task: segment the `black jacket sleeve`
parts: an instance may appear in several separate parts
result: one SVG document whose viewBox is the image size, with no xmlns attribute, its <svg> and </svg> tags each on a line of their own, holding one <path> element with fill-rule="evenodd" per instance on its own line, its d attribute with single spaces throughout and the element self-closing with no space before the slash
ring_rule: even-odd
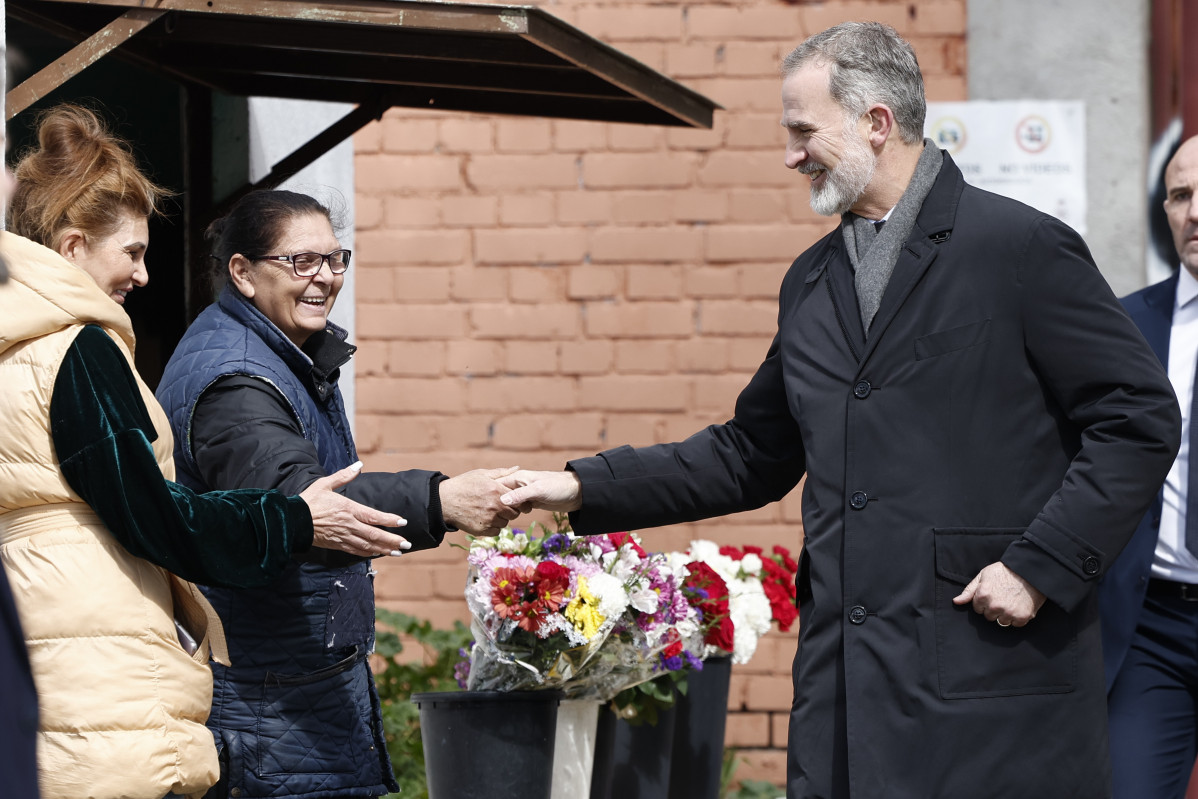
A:
<svg viewBox="0 0 1198 799">
<path fill-rule="evenodd" d="M 132 372 L 122 353 L 99 327 L 85 326 L 67 353 L 56 378 L 50 408 L 51 433 L 61 469 L 69 485 L 97 513 L 116 539 L 130 552 L 191 581 L 215 586 L 252 587 L 265 585 L 279 575 L 293 552 L 310 548 L 313 532 L 310 513 L 304 500 L 272 491 L 223 491 L 200 494 L 164 479 L 150 443 L 158 438 Z"/>
<path fill-rule="evenodd" d="M 298 493 L 325 474 L 315 446 L 303 436 L 301 426 L 281 393 L 265 379 L 233 374 L 215 381 L 200 397 L 194 411 L 191 430 L 192 451 L 205 485 L 228 488 L 276 488 L 287 493 Z M 407 519 L 407 527 L 392 529 L 412 543 L 412 551 L 437 547 L 446 533 L 437 486 L 447 477 L 437 472 L 410 470 L 394 473 L 364 473 L 339 491 L 355 501 Z"/>
</svg>

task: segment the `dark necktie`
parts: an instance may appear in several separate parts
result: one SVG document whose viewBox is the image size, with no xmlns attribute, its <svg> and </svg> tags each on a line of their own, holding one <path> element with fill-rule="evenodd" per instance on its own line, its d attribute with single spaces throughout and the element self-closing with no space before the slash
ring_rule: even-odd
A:
<svg viewBox="0 0 1198 799">
<path fill-rule="evenodd" d="M 885 224 L 886 220 L 880 220 L 873 223 L 875 228 L 876 232 L 880 233 L 884 224 Z"/>
<path fill-rule="evenodd" d="M 1185 540 L 1186 547 L 1194 556 L 1198 558 L 1198 390 L 1198 386 L 1193 386 L 1192 393 L 1189 426 L 1188 477 Z"/>
</svg>

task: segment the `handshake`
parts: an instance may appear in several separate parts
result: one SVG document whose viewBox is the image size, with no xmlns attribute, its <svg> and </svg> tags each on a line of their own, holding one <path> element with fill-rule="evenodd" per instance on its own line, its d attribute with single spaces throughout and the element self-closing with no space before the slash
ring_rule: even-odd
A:
<svg viewBox="0 0 1198 799">
<path fill-rule="evenodd" d="M 573 472 L 538 471 L 522 470 L 516 466 L 500 469 L 477 469 L 442 481 L 439 487 L 443 518 L 448 525 L 475 535 L 494 535 L 523 513 L 538 509 L 561 512 L 577 510 L 581 505 L 581 483 Z"/>
</svg>

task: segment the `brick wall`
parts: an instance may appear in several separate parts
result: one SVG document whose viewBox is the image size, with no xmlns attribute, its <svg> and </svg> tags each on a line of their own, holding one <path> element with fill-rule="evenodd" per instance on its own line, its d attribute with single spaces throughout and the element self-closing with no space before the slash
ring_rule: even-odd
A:
<svg viewBox="0 0 1198 799">
<path fill-rule="evenodd" d="M 806 186 L 784 164 L 777 64 L 802 38 L 846 19 L 876 19 L 894 26 L 915 45 L 931 100 L 965 100 L 965 0 L 784 2 L 777 0 L 698 3 L 565 0 L 539 3 L 557 16 L 723 104 L 710 131 L 613 124 L 393 110 L 355 136 L 357 193 L 357 442 L 368 469 L 435 468 L 451 474 L 477 467 L 561 468 L 566 460 L 618 445 L 673 441 L 730 416 L 736 396 L 765 354 L 775 326 L 777 287 L 792 258 L 830 229 L 832 223 L 810 211 Z M 726 743 L 741 749 L 739 776 L 783 782 L 794 634 L 771 633 L 751 663 L 734 669 Z M 380 603 L 442 623 L 465 617 L 463 551 L 446 546 L 382 565 L 377 585 Z M 731 517 L 645 533 L 650 548 L 682 548 L 694 537 L 797 549 L 803 536 L 796 492 L 776 505 Z"/>
</svg>

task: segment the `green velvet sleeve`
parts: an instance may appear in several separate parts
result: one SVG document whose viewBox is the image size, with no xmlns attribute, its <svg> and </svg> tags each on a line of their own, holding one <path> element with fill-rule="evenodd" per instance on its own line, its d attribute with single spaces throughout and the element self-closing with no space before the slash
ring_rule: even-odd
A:
<svg viewBox="0 0 1198 799">
<path fill-rule="evenodd" d="M 93 508 L 117 540 L 131 553 L 196 583 L 228 587 L 264 586 L 281 573 L 292 552 L 307 549 L 312 543 L 312 521 L 305 501 L 273 491 L 240 490 L 197 493 L 163 478 L 150 444 L 157 436 L 127 361 L 101 328 L 89 325 L 82 330 L 65 357 L 55 382 L 50 409 L 51 435 L 66 482 Z"/>
</svg>

